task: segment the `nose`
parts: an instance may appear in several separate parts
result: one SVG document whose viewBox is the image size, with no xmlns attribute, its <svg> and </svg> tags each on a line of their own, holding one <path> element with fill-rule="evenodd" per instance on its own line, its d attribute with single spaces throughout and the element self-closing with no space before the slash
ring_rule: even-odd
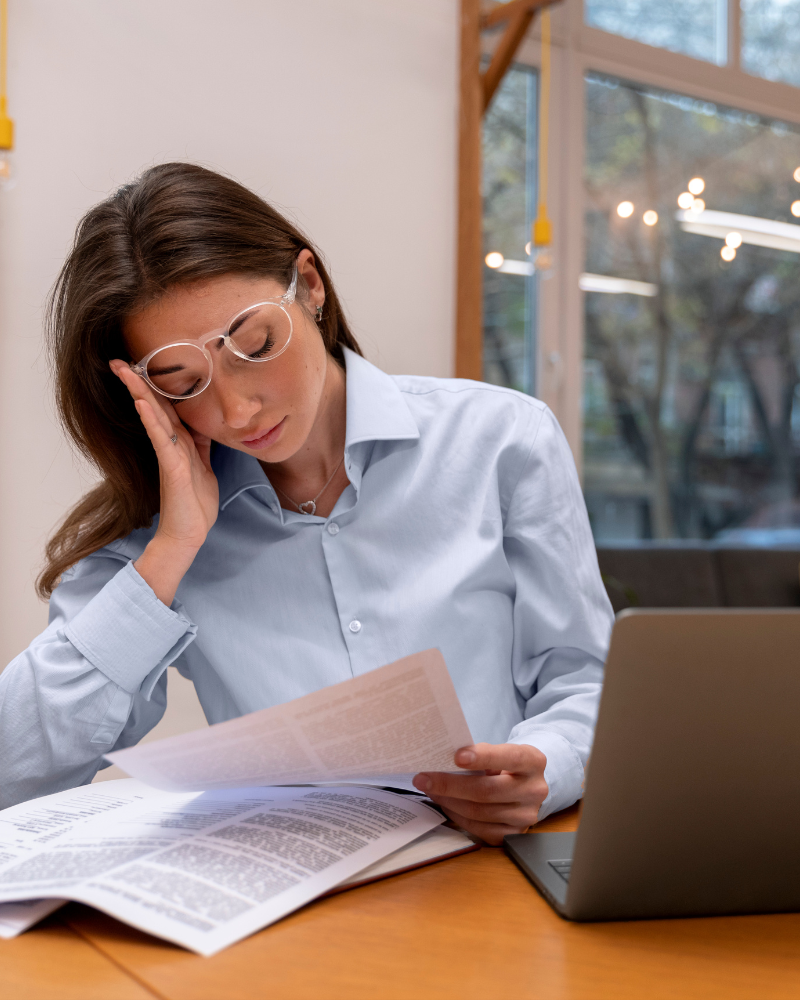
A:
<svg viewBox="0 0 800 1000">
<path fill-rule="evenodd" d="M 237 388 L 234 380 L 221 380 L 216 389 L 224 423 L 232 429 L 241 429 L 246 427 L 261 408 L 261 401 L 256 397 L 243 392 Z"/>
</svg>

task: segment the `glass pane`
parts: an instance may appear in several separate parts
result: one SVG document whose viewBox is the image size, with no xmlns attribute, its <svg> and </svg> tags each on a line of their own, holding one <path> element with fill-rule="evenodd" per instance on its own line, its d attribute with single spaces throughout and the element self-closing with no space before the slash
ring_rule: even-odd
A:
<svg viewBox="0 0 800 1000">
<path fill-rule="evenodd" d="M 507 74 L 484 119 L 483 143 L 484 247 L 487 263 L 484 269 L 484 379 L 490 383 L 508 386 L 529 393 L 533 391 L 534 325 L 534 281 L 526 248 L 535 204 L 536 112 L 536 76 L 530 70 L 513 68 Z"/>
<path fill-rule="evenodd" d="M 800 86 L 800 61 L 797 56 L 800 45 L 800 0 L 741 0 L 742 68 L 749 73 L 769 79 Z"/>
<path fill-rule="evenodd" d="M 585 0 L 585 21 L 591 26 L 654 46 L 685 54 L 702 60 L 724 64 L 726 60 L 727 38 L 727 0 Z"/>
<path fill-rule="evenodd" d="M 587 78 L 586 271 L 580 282 L 585 292 L 584 479 L 587 502 L 597 541 L 655 538 L 726 538 L 743 541 L 800 541 L 800 218 L 800 135 L 792 126 L 707 103 L 594 75 Z"/>
</svg>

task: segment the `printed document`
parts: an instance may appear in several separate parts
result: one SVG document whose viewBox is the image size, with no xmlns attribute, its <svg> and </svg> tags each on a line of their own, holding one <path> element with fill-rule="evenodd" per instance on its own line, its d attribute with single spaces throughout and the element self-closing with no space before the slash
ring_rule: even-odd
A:
<svg viewBox="0 0 800 1000">
<path fill-rule="evenodd" d="M 322 782 L 356 781 L 381 785 L 406 786 L 415 773 L 425 770 L 454 771 L 454 752 L 473 741 L 441 652 L 433 648 L 292 701 L 211 726 L 206 729 L 137 746 L 108 754 L 106 758 L 137 779 L 170 792 Z"/>
<path fill-rule="evenodd" d="M 22 901 L 37 900 L 54 907 L 66 899 L 84 902 L 136 927 L 208 956 L 277 920 L 441 824 L 444 816 L 414 797 L 372 788 L 271 787 L 179 794 L 143 791 L 138 782 L 125 780 L 76 789 L 76 797 L 63 793 L 0 812 L 3 858 L 0 862 L 0 902 L 18 908 L 7 912 L 19 922 Z"/>
</svg>

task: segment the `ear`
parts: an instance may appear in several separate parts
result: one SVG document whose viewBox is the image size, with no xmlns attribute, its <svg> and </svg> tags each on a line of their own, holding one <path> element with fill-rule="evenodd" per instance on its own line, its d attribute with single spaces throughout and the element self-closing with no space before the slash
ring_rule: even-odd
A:
<svg viewBox="0 0 800 1000">
<path fill-rule="evenodd" d="M 310 250 L 305 248 L 297 258 L 297 267 L 298 273 L 304 280 L 309 292 L 309 301 L 312 311 L 325 303 L 325 292 L 322 279 L 316 267 L 314 256 Z"/>
</svg>

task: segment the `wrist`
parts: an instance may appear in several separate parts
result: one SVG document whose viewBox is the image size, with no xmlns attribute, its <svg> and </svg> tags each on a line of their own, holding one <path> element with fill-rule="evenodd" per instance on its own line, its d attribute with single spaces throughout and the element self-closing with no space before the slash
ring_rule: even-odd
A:
<svg viewBox="0 0 800 1000">
<path fill-rule="evenodd" d="M 200 546 L 186 545 L 161 536 L 157 533 L 147 546 L 142 554 L 134 563 L 134 568 L 154 592 L 159 600 L 168 607 L 172 604 L 178 586 L 191 565 Z"/>
</svg>

